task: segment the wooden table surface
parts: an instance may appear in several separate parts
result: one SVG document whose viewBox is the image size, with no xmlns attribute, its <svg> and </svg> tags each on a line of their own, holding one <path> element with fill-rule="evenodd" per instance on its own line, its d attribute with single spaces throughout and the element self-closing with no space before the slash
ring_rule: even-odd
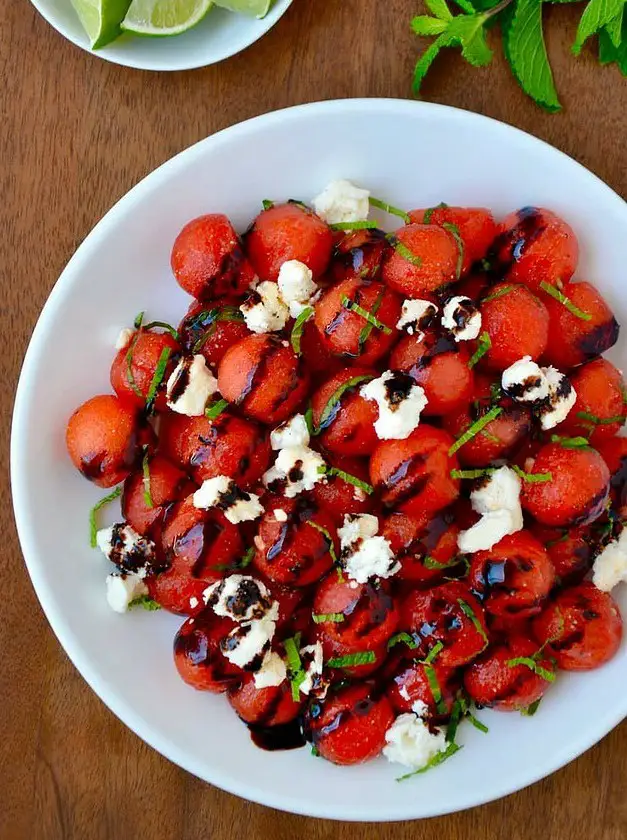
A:
<svg viewBox="0 0 627 840">
<path fill-rule="evenodd" d="M 157 75 L 113 66 L 80 51 L 53 31 L 26 0 L 12 0 L 4 5 L 0 60 L 0 194 L 1 198 L 0 275 L 3 283 L 0 322 L 6 346 L 1 358 L 3 504 L 0 510 L 2 593 L 0 600 L 0 706 L 4 735 L 0 740 L 0 840 L 134 840 L 175 840 L 243 838 L 254 840 L 343 840 L 348 837 L 455 840 L 466 837 L 517 840 L 545 835 L 556 839 L 623 840 L 627 833 L 627 725 L 621 726 L 588 754 L 547 780 L 502 801 L 465 813 L 431 821 L 385 826 L 340 824 L 291 816 L 245 802 L 202 783 L 163 759 L 121 724 L 83 682 L 53 636 L 35 598 L 23 565 L 10 510 L 8 480 L 9 428 L 14 389 L 26 344 L 48 293 L 72 252 L 109 207 L 142 177 L 179 150 L 221 128 L 266 111 L 316 99 L 358 96 L 408 97 L 417 45 L 407 26 L 419 0 L 298 0 L 270 34 L 243 54 L 220 65 L 195 72 Z M 488 70 L 469 69 L 454 53 L 439 61 L 424 90 L 427 98 L 491 115 L 540 136 L 588 166 L 619 193 L 627 198 L 627 84 L 615 68 L 600 68 L 588 48 L 578 60 L 568 54 L 580 7 L 551 6 L 546 13 L 549 48 L 566 111 L 554 117 L 543 113 L 521 94 L 500 57 Z"/>
</svg>

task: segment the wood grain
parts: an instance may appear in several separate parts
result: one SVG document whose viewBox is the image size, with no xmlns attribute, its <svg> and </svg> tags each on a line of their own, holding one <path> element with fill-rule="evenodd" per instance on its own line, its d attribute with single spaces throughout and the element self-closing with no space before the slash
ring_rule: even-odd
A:
<svg viewBox="0 0 627 840">
<path fill-rule="evenodd" d="M 139 179 L 176 152 L 216 130 L 262 112 L 310 100 L 356 96 L 410 97 L 410 79 L 418 45 L 407 26 L 419 0 L 298 0 L 271 34 L 243 54 L 218 66 L 194 72 L 160 75 L 116 67 L 81 52 L 53 31 L 26 0 L 3 3 L 3 35 L 0 45 L 0 195 L 2 199 L 0 321 L 5 349 L 1 356 L 2 418 L 0 429 L 4 504 L 0 508 L 2 594 L 0 598 L 0 706 L 4 730 L 0 745 L 0 840 L 80 840 L 234 838 L 286 840 L 344 840 L 357 837 L 456 840 L 467 837 L 520 839 L 540 836 L 596 840 L 623 840 L 627 832 L 627 727 L 623 725 L 581 759 L 538 785 L 500 802 L 449 818 L 394 826 L 355 826 L 294 817 L 246 803 L 201 783 L 157 755 L 116 720 L 74 670 L 46 624 L 24 569 L 10 510 L 7 472 L 10 414 L 21 359 L 39 311 L 64 264 L 98 219 Z M 425 98 L 478 111 L 518 126 L 551 142 L 589 167 L 621 194 L 627 197 L 627 154 L 623 145 L 627 123 L 627 86 L 615 68 L 599 68 L 588 46 L 579 60 L 568 54 L 580 9 L 554 5 L 547 13 L 549 48 L 565 110 L 556 116 L 545 115 L 519 91 L 500 57 L 488 70 L 471 70 L 453 53 L 439 60 L 425 87 Z"/>
</svg>

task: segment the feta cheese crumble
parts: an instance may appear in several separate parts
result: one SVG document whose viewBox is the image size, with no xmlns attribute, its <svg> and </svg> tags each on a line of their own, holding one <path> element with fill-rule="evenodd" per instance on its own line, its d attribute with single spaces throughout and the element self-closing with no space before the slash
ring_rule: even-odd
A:
<svg viewBox="0 0 627 840">
<path fill-rule="evenodd" d="M 299 260 L 288 260 L 281 265 L 278 277 L 278 287 L 284 303 L 289 307 L 289 311 L 292 318 L 297 318 L 310 303 L 311 299 L 318 291 L 318 287 L 312 278 L 313 274 L 310 268 Z"/>
<path fill-rule="evenodd" d="M 286 511 L 282 509 L 278 508 L 273 510 L 273 513 L 276 521 L 281 522 L 286 522 L 288 519 L 288 515 Z"/>
<path fill-rule="evenodd" d="M 344 514 L 344 525 L 338 529 L 338 535 L 340 539 L 341 550 L 340 561 L 348 577 L 357 583 L 365 583 L 373 577 L 388 578 L 396 574 L 402 566 L 396 559 L 391 549 L 390 543 L 382 536 L 378 535 L 379 524 L 377 517 L 370 514 Z"/>
<path fill-rule="evenodd" d="M 610 542 L 596 558 L 593 567 L 593 583 L 600 591 L 609 592 L 621 582 L 627 582 L 627 529 L 624 529 L 618 538 Z"/>
<path fill-rule="evenodd" d="M 450 298 L 444 306 L 441 321 L 442 326 L 452 334 L 456 342 L 466 341 L 476 339 L 481 331 L 482 321 L 481 313 L 476 305 L 470 298 L 463 296 L 458 296 Z"/>
<path fill-rule="evenodd" d="M 135 573 L 114 573 L 107 576 L 106 581 L 106 595 L 108 603 L 111 609 L 118 613 L 124 613 L 128 611 L 130 603 L 137 598 L 148 594 L 148 589 L 144 580 L 145 574 Z"/>
<path fill-rule="evenodd" d="M 224 475 L 220 475 L 204 481 L 200 488 L 193 495 L 193 504 L 197 508 L 206 510 L 215 507 L 219 508 L 224 514 L 227 520 L 233 524 L 237 524 L 247 521 L 253 521 L 263 514 L 264 509 L 260 502 L 258 495 L 241 490 L 232 479 Z"/>
<path fill-rule="evenodd" d="M 289 311 L 288 307 L 281 297 L 277 284 L 270 281 L 263 281 L 256 286 L 247 299 L 239 308 L 243 315 L 246 325 L 251 332 L 261 334 L 278 331 L 284 328 L 289 318 Z"/>
<path fill-rule="evenodd" d="M 529 403 L 535 403 L 545 400 L 549 395 L 549 384 L 543 370 L 528 356 L 524 356 L 505 370 L 502 374 L 501 384 L 504 392 L 515 401 Z"/>
<path fill-rule="evenodd" d="M 323 664 L 323 650 L 321 642 L 316 643 L 302 648 L 300 651 L 301 664 L 305 673 L 305 679 L 300 683 L 299 690 L 302 694 L 307 696 L 315 692 L 316 695 L 320 700 L 326 692 L 327 684 L 322 680 Z"/>
<path fill-rule="evenodd" d="M 273 450 L 278 450 L 296 447 L 308 447 L 310 442 L 310 435 L 305 417 L 301 414 L 297 414 L 290 419 L 273 430 L 270 436 L 271 446 Z"/>
<path fill-rule="evenodd" d="M 577 395 L 575 390 L 566 376 L 553 367 L 541 368 L 548 385 L 548 396 L 545 403 L 538 408 L 542 430 L 550 430 L 565 420 L 576 401 Z"/>
<path fill-rule="evenodd" d="M 399 715 L 385 734 L 386 745 L 383 749 L 383 753 L 390 762 L 400 764 L 410 769 L 417 770 L 427 766 L 437 755 L 447 749 L 446 735 L 442 729 L 431 729 L 417 713 L 413 712 Z"/>
<path fill-rule="evenodd" d="M 279 686 L 287 677 L 287 669 L 284 661 L 279 654 L 273 651 L 268 651 L 265 655 L 259 670 L 254 673 L 254 684 L 257 689 Z"/>
<path fill-rule="evenodd" d="M 130 344 L 133 337 L 135 331 L 130 328 L 123 328 L 120 332 L 116 341 L 115 345 L 115 349 L 118 350 L 126 349 Z"/>
<path fill-rule="evenodd" d="M 278 603 L 274 602 L 269 612 L 260 619 L 241 623 L 230 631 L 220 644 L 221 651 L 228 660 L 240 668 L 251 671 L 259 670 L 263 662 L 264 656 L 270 648 L 270 644 L 275 633 L 278 616 Z"/>
<path fill-rule="evenodd" d="M 178 364 L 168 379 L 166 389 L 167 406 L 174 412 L 192 417 L 203 415 L 209 398 L 218 391 L 218 382 L 214 375 L 207 367 L 205 359 L 202 355 L 198 354 L 191 357 L 182 357 Z"/>
<path fill-rule="evenodd" d="M 236 622 L 247 622 L 264 617 L 271 612 L 276 602 L 273 602 L 269 591 L 263 582 L 249 575 L 233 574 L 211 585 L 204 590 L 203 597 L 206 605 L 211 607 L 217 616 L 229 618 Z"/>
<path fill-rule="evenodd" d="M 319 217 L 329 224 L 337 224 L 345 222 L 355 222 L 368 218 L 370 191 L 356 187 L 349 180 L 334 180 L 317 196 L 312 200 L 312 206 Z"/>
<path fill-rule="evenodd" d="M 101 529 L 97 533 L 96 537 L 97 545 L 106 557 L 120 569 L 125 572 L 140 573 L 144 576 L 160 568 L 157 561 L 154 542 L 136 532 L 128 523 L 119 523 L 110 527 Z"/>
<path fill-rule="evenodd" d="M 396 325 L 397 329 L 406 331 L 410 335 L 418 334 L 421 341 L 424 334 L 422 330 L 428 326 L 438 312 L 438 306 L 431 301 L 419 299 L 406 299 L 402 305 L 401 316 Z"/>
<path fill-rule="evenodd" d="M 378 403 L 378 417 L 374 425 L 377 436 L 382 440 L 394 439 L 399 440 L 406 439 L 420 424 L 420 414 L 427 404 L 427 399 L 423 388 L 415 382 L 409 374 L 389 370 L 361 387 L 360 393 L 363 398 Z"/>
<path fill-rule="evenodd" d="M 280 450 L 274 465 L 264 475 L 262 480 L 265 486 L 273 492 L 281 490 L 286 498 L 293 498 L 303 492 L 310 491 L 317 483 L 326 481 L 326 465 L 324 459 L 316 452 L 305 446 L 298 446 L 285 448 Z"/>
<path fill-rule="evenodd" d="M 523 526 L 523 517 L 520 501 L 521 481 L 517 474 L 507 466 L 503 466 L 490 475 L 480 487 L 472 491 L 470 496 L 472 508 L 481 515 L 480 520 L 469 529 L 461 532 L 458 537 L 458 547 L 462 553 L 472 553 L 482 550 L 489 550 L 505 536 L 521 530 Z"/>
</svg>

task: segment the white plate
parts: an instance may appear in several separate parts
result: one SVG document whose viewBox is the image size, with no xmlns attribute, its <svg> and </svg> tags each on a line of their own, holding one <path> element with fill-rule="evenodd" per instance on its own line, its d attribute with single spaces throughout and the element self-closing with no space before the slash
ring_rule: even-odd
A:
<svg viewBox="0 0 627 840">
<path fill-rule="evenodd" d="M 162 38 L 139 37 L 126 34 L 104 48 L 95 51 L 91 50 L 88 38 L 69 0 L 30 0 L 43 17 L 61 34 L 76 45 L 96 56 L 117 64 L 146 70 L 169 71 L 192 69 L 214 64 L 244 50 L 266 34 L 282 16 L 291 4 L 293 0 L 275 0 L 269 13 L 261 20 L 231 13 L 215 6 L 200 23 L 191 30 L 179 36 Z"/>
<path fill-rule="evenodd" d="M 426 817 L 470 807 L 513 792 L 553 772 L 598 741 L 627 715 L 627 643 L 610 664 L 591 674 L 561 675 L 534 718 L 486 712 L 480 715 L 491 728 L 486 737 L 468 725 L 460 733 L 466 748 L 441 767 L 414 780 L 397 785 L 398 769 L 382 759 L 357 768 L 337 768 L 303 750 L 272 754 L 256 749 L 224 698 L 196 692 L 182 683 L 172 664 L 172 639 L 180 620 L 164 613 L 112 614 L 104 603 L 104 579 L 108 563 L 88 548 L 87 513 L 102 493 L 75 472 L 65 452 L 64 429 L 71 410 L 91 395 L 109 390 L 108 375 L 116 333 L 145 307 L 149 317 L 177 321 L 189 302 L 170 276 L 170 246 L 182 225 L 198 214 L 223 210 L 244 230 L 264 198 L 310 198 L 331 179 L 346 176 L 399 207 L 430 206 L 442 201 L 491 206 L 499 216 L 529 203 L 549 206 L 569 220 L 580 238 L 582 255 L 578 276 L 597 282 L 623 322 L 627 321 L 627 299 L 621 289 L 626 253 L 627 205 L 597 178 L 557 150 L 512 128 L 477 115 L 436 105 L 390 100 L 353 100 L 312 104 L 267 115 L 228 129 L 183 152 L 142 181 L 105 216 L 75 254 L 52 292 L 34 332 L 21 375 L 14 414 L 11 460 L 15 513 L 25 558 L 39 599 L 58 638 L 81 673 L 108 706 L 142 738 L 173 761 L 207 781 L 246 798 L 289 811 L 339 819 L 376 821 Z M 612 357 L 625 360 L 624 336 Z M 618 594 L 627 615 L 627 590 Z"/>
</svg>

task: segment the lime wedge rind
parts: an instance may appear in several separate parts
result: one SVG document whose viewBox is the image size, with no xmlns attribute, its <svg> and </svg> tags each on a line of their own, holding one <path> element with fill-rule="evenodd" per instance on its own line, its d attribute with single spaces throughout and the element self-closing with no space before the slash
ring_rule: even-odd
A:
<svg viewBox="0 0 627 840">
<path fill-rule="evenodd" d="M 206 15 L 214 4 L 212 0 L 132 0 L 130 7 L 121 25 L 122 30 L 139 36 L 156 37 L 168 37 L 181 34 L 196 26 Z"/>
<path fill-rule="evenodd" d="M 264 18 L 267 14 L 272 4 L 273 0 L 215 0 L 215 5 L 232 12 L 260 19 Z"/>
<path fill-rule="evenodd" d="M 89 39 L 92 49 L 99 49 L 117 38 L 121 33 L 121 23 L 127 12 L 130 5 L 130 0 L 70 0 Z"/>
</svg>

